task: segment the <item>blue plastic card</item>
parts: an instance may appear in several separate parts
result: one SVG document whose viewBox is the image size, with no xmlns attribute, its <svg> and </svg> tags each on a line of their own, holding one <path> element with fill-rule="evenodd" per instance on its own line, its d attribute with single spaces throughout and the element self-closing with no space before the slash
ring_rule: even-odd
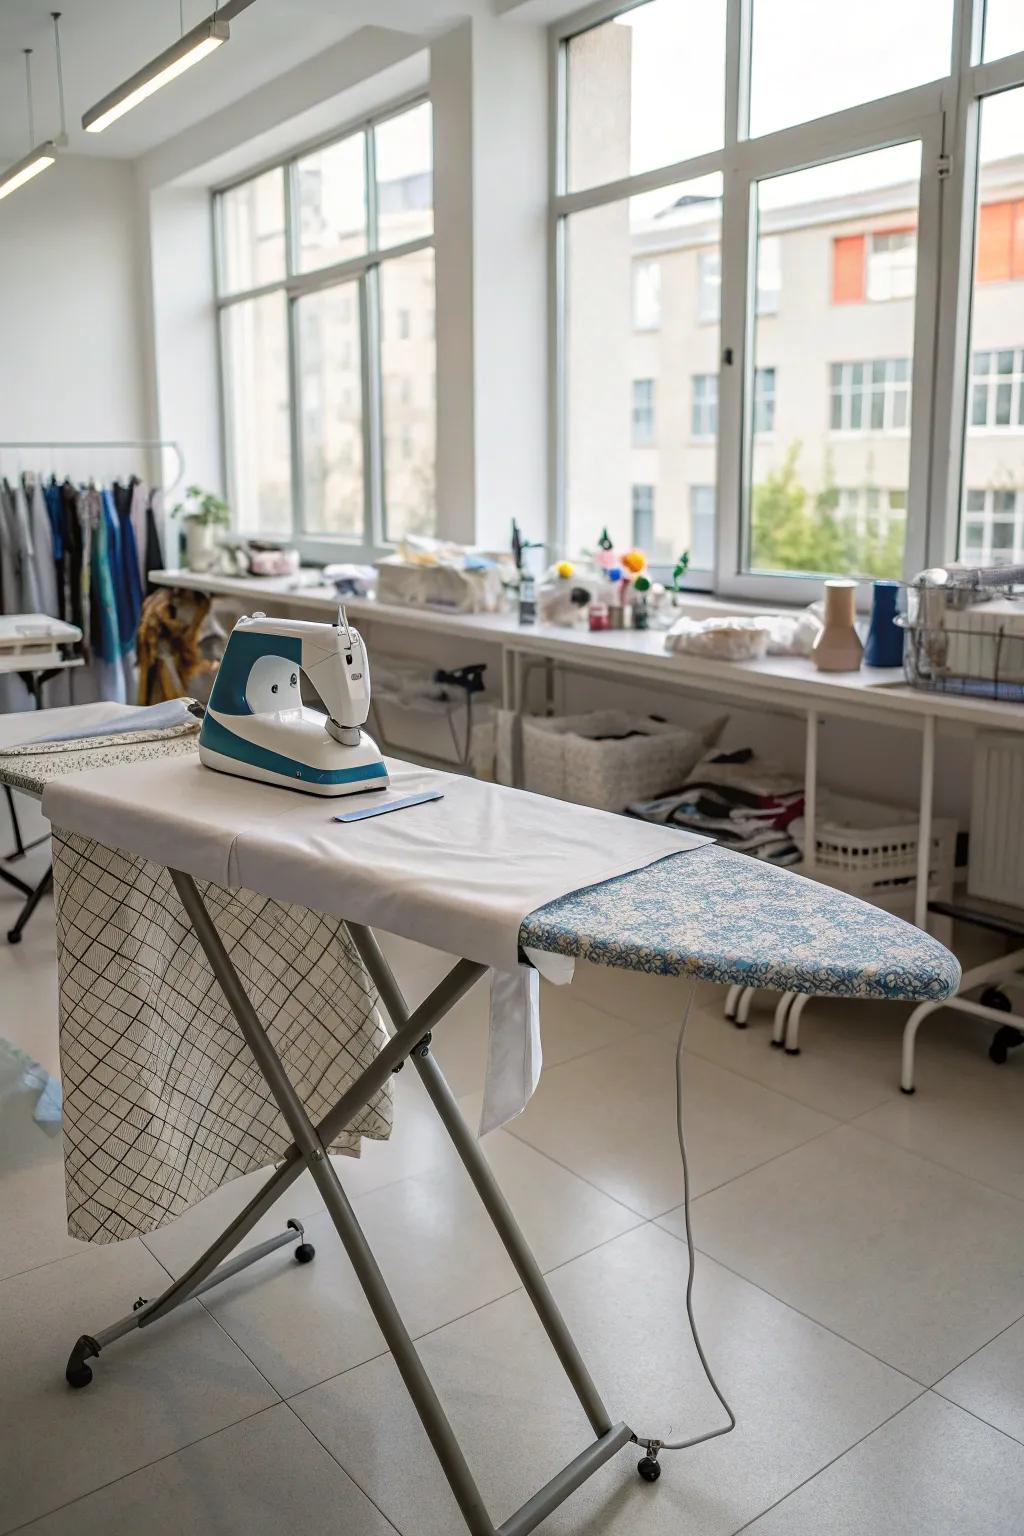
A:
<svg viewBox="0 0 1024 1536">
<path fill-rule="evenodd" d="M 338 822 L 353 822 L 381 815 L 404 808 L 443 798 L 443 792 L 439 790 L 428 790 L 384 803 L 369 805 L 337 815 L 333 819 Z"/>
</svg>

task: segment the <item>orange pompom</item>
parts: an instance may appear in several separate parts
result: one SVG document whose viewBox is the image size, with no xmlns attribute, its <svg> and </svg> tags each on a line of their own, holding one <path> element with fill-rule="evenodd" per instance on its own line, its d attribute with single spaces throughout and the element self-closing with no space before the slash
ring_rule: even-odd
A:
<svg viewBox="0 0 1024 1536">
<path fill-rule="evenodd" d="M 621 563 L 626 569 L 635 574 L 645 570 L 647 562 L 645 555 L 639 549 L 634 549 L 625 553 L 621 558 Z"/>
</svg>

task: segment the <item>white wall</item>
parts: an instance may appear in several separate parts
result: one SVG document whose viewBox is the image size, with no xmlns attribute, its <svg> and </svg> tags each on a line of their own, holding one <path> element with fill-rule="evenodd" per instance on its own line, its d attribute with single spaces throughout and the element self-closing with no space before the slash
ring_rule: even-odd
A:
<svg viewBox="0 0 1024 1536">
<path fill-rule="evenodd" d="M 133 439 L 147 434 L 134 172 L 129 162 L 80 157 L 59 157 L 55 165 L 0 204 L 0 439 Z M 69 455 L 52 467 L 82 473 L 144 468 L 143 462 L 101 464 L 99 454 L 70 461 Z M 0 451 L 0 465 L 6 473 L 17 470 L 16 456 Z"/>
</svg>

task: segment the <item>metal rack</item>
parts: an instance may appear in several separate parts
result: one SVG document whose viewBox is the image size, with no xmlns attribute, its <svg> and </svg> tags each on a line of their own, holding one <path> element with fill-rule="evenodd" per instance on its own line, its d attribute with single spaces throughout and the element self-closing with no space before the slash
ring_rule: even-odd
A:
<svg viewBox="0 0 1024 1536">
<path fill-rule="evenodd" d="M 185 459 L 180 445 L 176 440 L 164 439 L 130 439 L 126 440 L 90 440 L 48 441 L 39 440 L 11 441 L 0 441 L 0 455 L 5 451 L 38 450 L 44 451 L 61 450 L 88 451 L 133 450 L 170 450 L 176 457 L 176 471 L 173 480 L 164 487 L 165 493 L 173 492 L 183 482 L 185 473 Z"/>
</svg>

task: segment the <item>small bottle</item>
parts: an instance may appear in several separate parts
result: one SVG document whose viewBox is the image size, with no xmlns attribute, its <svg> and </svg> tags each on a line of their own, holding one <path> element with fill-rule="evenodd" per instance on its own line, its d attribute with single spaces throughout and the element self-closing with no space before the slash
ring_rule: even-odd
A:
<svg viewBox="0 0 1024 1536">
<path fill-rule="evenodd" d="M 529 572 L 521 571 L 519 581 L 519 607 L 518 620 L 520 625 L 527 626 L 535 624 L 537 617 L 536 585 L 534 576 Z"/>
<path fill-rule="evenodd" d="M 604 631 L 610 629 L 610 618 L 608 605 L 600 601 L 590 601 L 588 617 L 590 631 L 595 632 Z"/>
</svg>

